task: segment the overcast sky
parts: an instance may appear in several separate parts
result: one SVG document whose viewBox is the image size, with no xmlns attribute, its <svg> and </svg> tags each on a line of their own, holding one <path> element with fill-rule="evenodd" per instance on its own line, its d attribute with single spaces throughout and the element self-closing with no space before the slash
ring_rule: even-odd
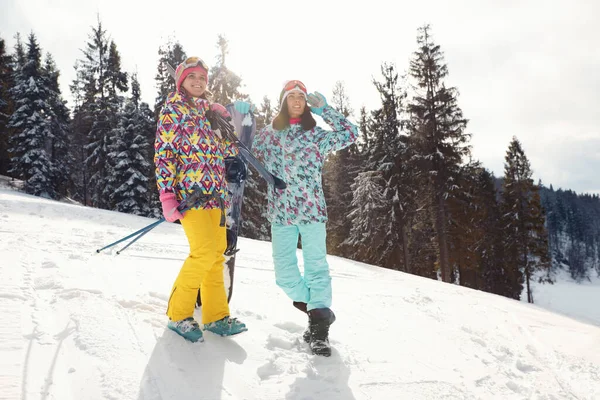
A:
<svg viewBox="0 0 600 400">
<path fill-rule="evenodd" d="M 171 36 L 179 40 L 187 54 L 201 56 L 210 66 L 215 62 L 217 34 L 224 34 L 230 42 L 229 68 L 242 76 L 245 90 L 257 104 L 265 94 L 274 100 L 286 79 L 302 79 L 310 91 L 319 90 L 329 98 L 336 80 L 344 81 L 357 117 L 359 108 L 364 105 L 369 109 L 377 107 L 379 99 L 371 80 L 380 76 L 380 66 L 383 61 L 394 62 L 400 71 L 405 71 L 416 45 L 417 28 L 425 23 L 431 24 L 434 40 L 442 47 L 450 72 L 447 83 L 459 89 L 459 104 L 469 121 L 468 130 L 472 135 L 473 155 L 498 176 L 502 175 L 505 152 L 513 135 L 521 141 L 534 171 L 534 177 L 546 184 L 582 192 L 600 192 L 600 1 L 596 0 L 447 0 L 425 1 L 371 0 L 349 5 L 349 1 L 310 0 L 298 1 L 174 1 L 0 0 L 0 35 L 12 49 L 16 31 L 25 37 L 33 31 L 44 51 L 52 53 L 61 72 L 61 85 L 65 98 L 70 99 L 69 85 L 74 77 L 73 64 L 79 58 L 98 15 L 120 51 L 124 70 L 138 73 L 144 100 L 153 105 L 156 90 L 154 85 L 159 45 Z"/>
</svg>

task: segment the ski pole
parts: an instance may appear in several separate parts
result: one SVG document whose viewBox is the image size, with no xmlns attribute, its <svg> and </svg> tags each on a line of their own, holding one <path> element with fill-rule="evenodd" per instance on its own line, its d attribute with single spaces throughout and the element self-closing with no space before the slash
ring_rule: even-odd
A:
<svg viewBox="0 0 600 400">
<path fill-rule="evenodd" d="M 135 232 L 98 250 L 97 248 L 96 252 L 99 253 L 104 250 L 122 242 L 138 235 L 135 239 L 126 246 L 118 251 L 117 254 L 121 254 L 120 253 L 147 233 L 166 220 L 163 216 L 162 218 L 155 222 L 147 226 L 142 228 Z M 209 199 L 200 191 L 193 191 L 189 196 L 189 198 L 182 202 L 178 208 L 181 213 L 185 212 L 199 204 L 201 200 L 208 201 Z M 192 206 L 187 206 L 188 202 L 192 204 Z"/>
<path fill-rule="evenodd" d="M 124 247 L 117 251 L 116 254 L 118 255 L 126 249 L 145 235 L 157 226 L 159 225 L 157 224 L 152 224 L 148 226 L 142 231 L 138 231 L 139 235 L 136 237 Z M 180 211 L 182 212 L 182 213 L 190 209 L 188 207 Z M 161 222 L 165 222 L 163 217 Z"/>
<path fill-rule="evenodd" d="M 134 239 L 125 246 L 116 252 L 117 256 L 118 255 L 134 243 L 141 238 L 146 234 L 152 230 L 152 229 L 158 225 L 158 224 L 147 229 L 140 234 Z"/>
<path fill-rule="evenodd" d="M 104 250 L 131 238 L 137 235 L 147 233 L 147 231 L 151 230 L 158 225 L 166 220 L 165 219 L 164 217 L 157 221 L 127 236 L 108 245 L 100 249 L 97 249 L 96 252 L 99 253 Z"/>
</svg>

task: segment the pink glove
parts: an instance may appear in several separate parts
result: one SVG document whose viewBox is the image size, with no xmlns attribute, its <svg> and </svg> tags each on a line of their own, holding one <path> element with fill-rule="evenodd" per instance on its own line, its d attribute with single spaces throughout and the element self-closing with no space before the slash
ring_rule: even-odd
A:
<svg viewBox="0 0 600 400">
<path fill-rule="evenodd" d="M 175 221 L 183 218 L 183 216 L 177 208 L 179 206 L 179 202 L 178 202 L 175 193 L 163 193 L 159 196 L 162 206 L 163 214 L 165 218 L 169 222 L 175 222 Z"/>
<path fill-rule="evenodd" d="M 212 111 L 217 113 L 223 117 L 224 118 L 230 118 L 230 115 L 226 108 L 222 105 L 217 103 L 213 103 L 210 107 Z"/>
</svg>

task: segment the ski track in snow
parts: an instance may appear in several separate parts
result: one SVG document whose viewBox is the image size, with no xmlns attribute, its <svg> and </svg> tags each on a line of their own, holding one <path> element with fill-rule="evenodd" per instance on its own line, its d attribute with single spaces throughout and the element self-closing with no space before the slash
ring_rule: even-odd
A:
<svg viewBox="0 0 600 400">
<path fill-rule="evenodd" d="M 298 400 L 327 399 L 353 400 L 362 399 L 600 399 L 600 329 L 529 305 L 454 286 L 373 267 L 331 256 L 337 322 L 331 328 L 332 357 L 314 357 L 301 337 L 307 322 L 275 285 L 269 243 L 241 239 L 231 313 L 246 322 L 250 331 L 233 338 L 220 338 L 206 331 L 204 343 L 190 344 L 166 328 L 165 311 L 171 284 L 186 254 L 185 237 L 177 225 L 166 224 L 118 257 L 112 250 L 97 255 L 94 250 L 149 223 L 147 219 L 52 202 L 0 189 L 0 272 L 3 278 L 0 288 L 0 317 L 18 323 L 0 326 L 0 376 L 3 380 L 0 399 L 123 399 L 146 400 L 171 399 L 275 399 Z M 201 310 L 196 310 L 196 318 L 201 319 Z"/>
</svg>

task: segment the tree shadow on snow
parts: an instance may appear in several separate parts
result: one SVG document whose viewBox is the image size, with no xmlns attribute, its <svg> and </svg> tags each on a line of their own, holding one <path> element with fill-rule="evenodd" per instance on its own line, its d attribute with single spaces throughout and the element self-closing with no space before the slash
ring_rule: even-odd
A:
<svg viewBox="0 0 600 400">
<path fill-rule="evenodd" d="M 222 396 L 225 364 L 230 361 L 241 365 L 247 357 L 245 350 L 236 343 L 233 339 L 217 337 L 209 333 L 205 334 L 205 343 L 190 343 L 167 328 L 158 338 L 141 380 L 138 400 L 176 399 L 181 400 L 220 400 Z"/>
<path fill-rule="evenodd" d="M 286 400 L 314 399 L 341 400 L 356 400 L 348 384 L 350 373 L 349 367 L 345 364 L 337 350 L 333 347 L 331 357 L 311 356 L 306 367 L 306 377 L 296 379 L 294 383 L 290 386 L 290 391 L 286 396 Z"/>
</svg>

